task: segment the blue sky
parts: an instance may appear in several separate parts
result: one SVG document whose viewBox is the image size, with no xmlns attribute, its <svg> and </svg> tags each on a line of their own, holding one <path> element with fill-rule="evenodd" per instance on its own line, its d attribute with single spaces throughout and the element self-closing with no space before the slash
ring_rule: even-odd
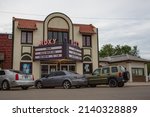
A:
<svg viewBox="0 0 150 117">
<path fill-rule="evenodd" d="M 141 57 L 146 59 L 150 59 L 150 12 L 149 14 L 150 8 L 150 0 L 5 0 L 1 0 L 0 3 L 0 33 L 11 33 L 12 31 L 12 17 L 31 19 L 33 19 L 44 20 L 46 16 L 53 12 L 61 12 L 69 16 L 73 22 L 74 23 L 83 23 L 92 24 L 99 29 L 99 39 L 100 45 L 99 43 L 100 49 L 103 45 L 107 44 L 111 44 L 115 46 L 118 45 L 125 45 L 133 46 L 137 45 L 138 49 L 139 49 L 140 53 L 139 53 Z"/>
</svg>

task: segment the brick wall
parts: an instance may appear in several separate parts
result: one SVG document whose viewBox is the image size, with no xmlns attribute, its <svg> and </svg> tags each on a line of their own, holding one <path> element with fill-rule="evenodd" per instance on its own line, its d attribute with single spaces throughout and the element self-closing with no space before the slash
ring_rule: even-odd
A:
<svg viewBox="0 0 150 117">
<path fill-rule="evenodd" d="M 9 34 L 0 34 L 0 53 L 4 53 L 4 59 L 5 60 L 1 61 L 1 67 L 4 69 L 11 69 L 12 67 L 12 41 L 11 36 L 13 35 Z"/>
</svg>

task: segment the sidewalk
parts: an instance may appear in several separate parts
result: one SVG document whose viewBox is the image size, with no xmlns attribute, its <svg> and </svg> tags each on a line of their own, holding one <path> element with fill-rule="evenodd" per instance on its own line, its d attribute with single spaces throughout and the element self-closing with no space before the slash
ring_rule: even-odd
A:
<svg viewBox="0 0 150 117">
<path fill-rule="evenodd" d="M 150 86 L 150 82 L 128 82 L 124 84 L 126 85 L 124 86 Z"/>
</svg>

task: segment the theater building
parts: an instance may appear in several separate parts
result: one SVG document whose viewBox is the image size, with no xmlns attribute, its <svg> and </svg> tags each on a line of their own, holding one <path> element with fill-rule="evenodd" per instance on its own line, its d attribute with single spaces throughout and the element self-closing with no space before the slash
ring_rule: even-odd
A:
<svg viewBox="0 0 150 117">
<path fill-rule="evenodd" d="M 98 67 L 98 29 L 96 28 L 91 24 L 73 24 L 70 18 L 64 14 L 62 13 L 56 12 L 47 16 L 44 21 L 25 19 L 13 18 L 13 69 L 21 70 L 22 71 L 26 73 L 32 73 L 35 77 L 35 79 L 39 78 L 51 72 L 52 71 L 61 70 L 65 70 L 74 71 L 78 73 L 84 74 L 88 74 L 92 73 L 93 70 Z"/>
</svg>

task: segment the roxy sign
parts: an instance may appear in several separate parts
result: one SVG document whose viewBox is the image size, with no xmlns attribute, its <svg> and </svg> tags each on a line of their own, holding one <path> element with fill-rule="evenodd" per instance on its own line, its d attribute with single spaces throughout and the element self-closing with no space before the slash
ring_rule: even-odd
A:
<svg viewBox="0 0 150 117">
<path fill-rule="evenodd" d="M 49 40 L 40 41 L 39 47 L 40 46 L 45 45 L 49 45 L 56 44 L 56 40 L 58 39 L 47 39 Z"/>
</svg>

